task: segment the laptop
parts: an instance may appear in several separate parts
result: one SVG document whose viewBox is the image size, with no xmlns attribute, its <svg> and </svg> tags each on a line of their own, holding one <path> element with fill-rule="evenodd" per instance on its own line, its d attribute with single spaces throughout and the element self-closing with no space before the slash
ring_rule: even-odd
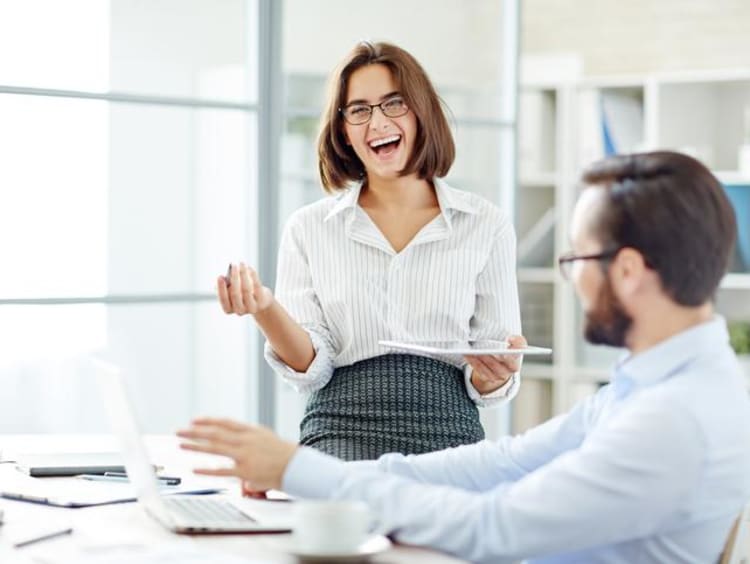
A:
<svg viewBox="0 0 750 564">
<path fill-rule="evenodd" d="M 192 534 L 209 533 L 279 533 L 291 531 L 291 516 L 280 517 L 278 513 L 271 517 L 264 518 L 255 513 L 251 513 L 241 498 L 235 501 L 200 495 L 186 495 L 174 496 L 162 495 L 158 486 L 156 475 L 148 456 L 131 406 L 120 370 L 115 366 L 96 360 L 97 379 L 112 428 L 118 440 L 122 457 L 130 482 L 135 490 L 138 502 L 148 513 L 166 528 L 176 533 Z"/>
</svg>

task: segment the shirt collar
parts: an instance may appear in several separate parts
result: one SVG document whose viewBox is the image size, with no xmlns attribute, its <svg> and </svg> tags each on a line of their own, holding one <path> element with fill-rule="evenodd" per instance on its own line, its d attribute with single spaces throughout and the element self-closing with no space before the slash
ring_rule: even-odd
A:
<svg viewBox="0 0 750 564">
<path fill-rule="evenodd" d="M 360 192 L 363 184 L 359 182 L 354 184 L 349 188 L 336 196 L 334 205 L 325 217 L 323 222 L 327 221 L 344 210 L 349 209 L 354 209 L 357 205 Z"/>
<path fill-rule="evenodd" d="M 450 226 L 450 222 L 448 210 L 454 210 L 470 214 L 477 214 L 478 210 L 468 200 L 468 194 L 452 188 L 442 178 L 435 178 L 434 183 L 435 189 L 441 212 L 446 216 L 446 220 Z"/>
<path fill-rule="evenodd" d="M 717 314 L 712 319 L 683 331 L 652 347 L 636 355 L 625 354 L 614 368 L 613 383 L 615 389 L 621 388 L 624 395 L 633 388 L 652 386 L 670 377 L 680 368 L 693 359 L 704 354 L 715 354 L 729 343 L 725 319 Z"/>
<path fill-rule="evenodd" d="M 450 227 L 451 221 L 451 216 L 453 210 L 470 214 L 475 214 L 479 211 L 468 201 L 466 193 L 452 189 L 443 179 L 437 178 L 433 180 L 439 205 L 441 209 L 441 213 L 445 218 L 446 222 Z M 337 196 L 335 203 L 323 220 L 326 221 L 338 214 L 347 209 L 353 209 L 357 206 L 358 200 L 362 187 L 362 183 L 358 182 Z M 451 209 L 451 213 L 447 212 Z"/>
</svg>

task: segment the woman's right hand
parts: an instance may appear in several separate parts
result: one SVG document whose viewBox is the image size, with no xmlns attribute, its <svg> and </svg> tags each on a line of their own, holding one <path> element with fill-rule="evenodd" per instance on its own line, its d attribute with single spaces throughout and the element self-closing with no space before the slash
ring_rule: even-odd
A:
<svg viewBox="0 0 750 564">
<path fill-rule="evenodd" d="M 271 306 L 274 300 L 273 294 L 269 288 L 263 286 L 257 273 L 251 268 L 243 263 L 236 265 L 230 264 L 229 270 L 226 276 L 220 276 L 217 280 L 217 294 L 222 307 L 225 313 L 242 315 L 259 313 Z"/>
</svg>

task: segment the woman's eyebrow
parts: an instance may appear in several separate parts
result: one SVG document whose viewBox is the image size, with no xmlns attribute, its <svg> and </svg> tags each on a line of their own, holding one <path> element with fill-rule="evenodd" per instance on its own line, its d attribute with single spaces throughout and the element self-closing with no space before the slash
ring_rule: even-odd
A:
<svg viewBox="0 0 750 564">
<path fill-rule="evenodd" d="M 354 104 L 369 104 L 369 101 L 364 99 L 356 99 L 350 101 L 345 104 L 347 106 Z M 384 95 L 380 99 L 381 102 L 387 99 L 400 94 L 398 91 L 394 91 Z"/>
</svg>

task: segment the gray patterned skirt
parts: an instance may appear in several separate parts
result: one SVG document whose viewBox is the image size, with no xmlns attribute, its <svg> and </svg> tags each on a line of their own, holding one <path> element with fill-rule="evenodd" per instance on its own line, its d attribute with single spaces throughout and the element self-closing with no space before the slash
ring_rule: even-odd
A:
<svg viewBox="0 0 750 564">
<path fill-rule="evenodd" d="M 484 431 L 480 423 L 478 410 L 466 391 L 463 372 L 457 367 L 431 358 L 405 354 L 389 354 L 368 359 L 335 370 L 330 382 L 323 388 L 310 395 L 300 427 L 300 443 L 317 449 L 345 460 L 359 460 L 374 459 L 385 453 L 418 454 L 476 442 L 484 438 Z"/>
</svg>

